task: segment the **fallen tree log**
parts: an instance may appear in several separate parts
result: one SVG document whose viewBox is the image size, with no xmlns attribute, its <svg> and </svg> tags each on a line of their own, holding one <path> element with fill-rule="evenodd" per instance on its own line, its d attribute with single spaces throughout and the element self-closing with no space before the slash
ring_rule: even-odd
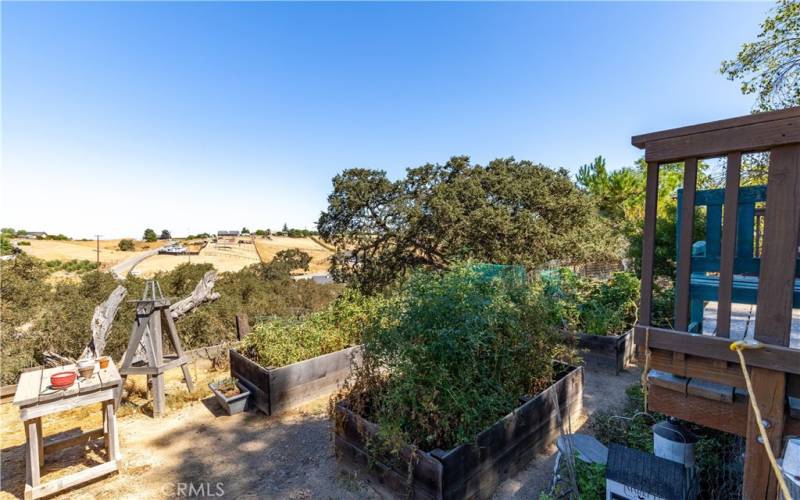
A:
<svg viewBox="0 0 800 500">
<path fill-rule="evenodd" d="M 176 302 L 170 306 L 169 310 L 173 319 L 177 320 L 193 310 L 193 309 L 206 302 L 210 302 L 219 298 L 220 294 L 213 289 L 217 275 L 216 271 L 211 270 L 205 273 L 203 277 L 193 291 L 189 296 Z"/>
</svg>

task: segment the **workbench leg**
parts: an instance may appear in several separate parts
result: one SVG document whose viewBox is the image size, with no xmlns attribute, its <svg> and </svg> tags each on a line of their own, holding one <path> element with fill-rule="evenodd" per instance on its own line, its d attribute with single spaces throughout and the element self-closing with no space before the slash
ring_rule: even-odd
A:
<svg viewBox="0 0 800 500">
<path fill-rule="evenodd" d="M 164 374 L 160 373 L 152 376 L 151 379 L 152 384 L 153 410 L 154 417 L 160 417 L 164 415 L 166 408 L 164 380 Z"/>
<path fill-rule="evenodd" d="M 107 427 L 106 441 L 105 442 L 110 460 L 121 460 L 121 455 L 119 445 L 118 431 L 116 425 L 116 420 L 114 404 L 113 400 L 104 402 L 104 411 Z"/>
<path fill-rule="evenodd" d="M 39 436 L 37 419 L 32 419 L 24 422 L 26 433 L 26 482 L 24 496 L 26 500 L 31 499 L 33 494 L 33 488 L 40 484 L 39 444 Z"/>
<path fill-rule="evenodd" d="M 191 375 L 187 364 L 182 364 L 181 367 L 184 377 L 185 382 L 190 393 L 194 391 L 194 387 Z"/>
<path fill-rule="evenodd" d="M 37 429 L 38 439 L 38 446 L 39 462 L 40 468 L 44 466 L 45 459 L 44 454 L 44 441 L 42 425 L 41 417 L 35 419 Z"/>
</svg>

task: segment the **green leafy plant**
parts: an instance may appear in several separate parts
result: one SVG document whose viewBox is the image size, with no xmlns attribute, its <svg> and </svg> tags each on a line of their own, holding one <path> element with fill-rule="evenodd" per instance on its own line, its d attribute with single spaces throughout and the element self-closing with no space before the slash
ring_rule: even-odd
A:
<svg viewBox="0 0 800 500">
<path fill-rule="evenodd" d="M 552 303 L 550 320 L 567 331 L 600 335 L 618 335 L 629 329 L 636 321 L 638 311 L 639 289 L 639 281 L 634 274 L 623 272 L 614 273 L 609 280 L 603 281 L 581 278 L 569 269 L 561 268 L 543 273 L 544 290 L 546 295 Z"/>
<path fill-rule="evenodd" d="M 354 290 L 347 290 L 344 294 L 323 310 L 300 318 L 277 318 L 259 323 L 255 328 L 244 340 L 244 352 L 251 358 L 263 365 L 278 367 L 337 351 L 360 343 L 363 332 L 370 321 L 376 319 L 381 299 L 377 297 L 366 297 Z"/>
<path fill-rule="evenodd" d="M 241 392 L 237 383 L 237 379 L 233 377 L 228 377 L 215 383 L 216 390 L 225 396 L 225 397 L 229 398 L 239 394 Z"/>
<path fill-rule="evenodd" d="M 380 426 L 375 450 L 396 450 L 399 443 L 407 443 L 426 450 L 437 448 L 448 449 L 460 443 L 471 441 L 483 429 L 518 406 L 520 396 L 536 394 L 550 384 L 555 376 L 552 360 L 561 350 L 551 327 L 547 322 L 547 302 L 538 283 L 531 285 L 511 273 L 489 278 L 469 264 L 456 264 L 443 273 L 417 271 L 391 296 L 382 303 L 377 320 L 370 322 L 364 335 L 363 364 L 357 368 L 339 396 L 355 411 Z"/>
</svg>

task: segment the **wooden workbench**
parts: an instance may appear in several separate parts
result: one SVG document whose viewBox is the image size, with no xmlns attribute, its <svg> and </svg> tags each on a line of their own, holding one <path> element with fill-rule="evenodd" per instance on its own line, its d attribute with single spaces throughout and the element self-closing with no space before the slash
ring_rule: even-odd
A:
<svg viewBox="0 0 800 500">
<path fill-rule="evenodd" d="M 56 391 L 50 387 L 50 375 L 62 371 L 76 371 L 75 365 L 66 365 L 54 368 L 39 368 L 22 373 L 19 380 L 13 402 L 20 410 L 20 418 L 23 422 L 26 436 L 26 482 L 24 496 L 25 500 L 47 496 L 117 470 L 121 458 L 115 413 L 115 400 L 123 382 L 114 363 L 110 361 L 107 368 L 101 369 L 96 365 L 93 376 L 87 379 L 79 378 L 68 388 Z M 103 437 L 109 461 L 40 485 L 40 469 L 44 464 L 45 454 L 73 445 L 81 444 L 98 437 Z M 45 447 L 41 420 L 43 416 L 101 402 L 104 424 L 103 428 L 49 443 Z"/>
</svg>

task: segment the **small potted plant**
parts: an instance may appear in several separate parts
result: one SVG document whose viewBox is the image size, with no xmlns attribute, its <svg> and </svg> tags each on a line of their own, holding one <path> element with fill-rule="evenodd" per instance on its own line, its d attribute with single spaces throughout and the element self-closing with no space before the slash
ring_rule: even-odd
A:
<svg viewBox="0 0 800 500">
<path fill-rule="evenodd" d="M 226 411 L 230 415 L 236 414 L 241 412 L 245 409 L 248 398 L 251 392 L 245 387 L 235 378 L 230 377 L 219 381 L 210 383 L 209 387 L 215 395 L 219 403 Z"/>
</svg>

